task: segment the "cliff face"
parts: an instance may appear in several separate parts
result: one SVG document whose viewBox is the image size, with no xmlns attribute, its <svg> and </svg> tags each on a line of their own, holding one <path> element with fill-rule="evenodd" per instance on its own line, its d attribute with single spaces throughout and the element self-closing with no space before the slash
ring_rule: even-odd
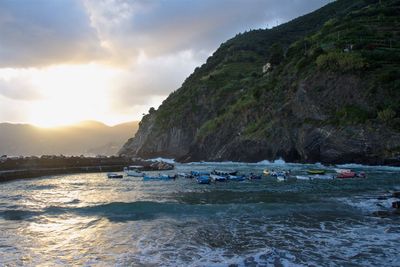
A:
<svg viewBox="0 0 400 267">
<path fill-rule="evenodd" d="M 170 95 L 159 108 L 143 117 L 137 134 L 127 142 L 121 150 L 120 154 L 143 157 L 172 157 L 182 161 L 213 160 L 255 161 L 280 158 L 290 161 L 336 163 L 351 162 L 374 164 L 397 163 L 400 151 L 400 46 L 398 29 L 400 25 L 398 20 L 400 7 L 399 1 L 359 1 L 337 1 L 317 11 L 270 30 L 258 30 L 239 35 L 223 44 L 214 54 L 183 83 L 182 87 Z M 273 68 L 266 72 L 265 64 L 270 62 Z"/>
</svg>

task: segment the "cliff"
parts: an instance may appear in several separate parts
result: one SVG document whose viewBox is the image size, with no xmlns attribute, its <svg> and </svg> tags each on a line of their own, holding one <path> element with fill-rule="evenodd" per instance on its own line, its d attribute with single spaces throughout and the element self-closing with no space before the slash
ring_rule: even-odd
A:
<svg viewBox="0 0 400 267">
<path fill-rule="evenodd" d="M 400 58 L 399 27 L 400 1 L 391 0 L 385 1 L 364 0 L 350 1 L 339 0 L 305 16 L 269 30 L 257 30 L 238 35 L 222 44 L 216 52 L 183 83 L 182 87 L 171 94 L 157 110 L 152 109 L 143 117 L 135 137 L 128 140 L 119 153 L 123 155 L 143 157 L 171 157 L 181 161 L 210 160 L 256 161 L 281 157 L 288 161 L 336 163 L 350 162 L 372 164 L 399 164 L 400 146 Z"/>
</svg>

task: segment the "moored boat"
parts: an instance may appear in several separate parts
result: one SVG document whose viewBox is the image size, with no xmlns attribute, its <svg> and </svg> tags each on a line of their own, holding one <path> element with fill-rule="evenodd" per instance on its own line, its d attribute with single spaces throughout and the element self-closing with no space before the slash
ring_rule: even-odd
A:
<svg viewBox="0 0 400 267">
<path fill-rule="evenodd" d="M 212 181 L 217 182 L 223 182 L 227 181 L 227 176 L 223 176 L 214 174 L 211 174 L 210 177 Z"/>
<path fill-rule="evenodd" d="M 151 176 L 147 176 L 146 174 L 143 178 L 144 181 L 155 180 L 172 180 L 176 178 L 176 176 L 174 175 L 167 175 L 163 174 L 165 175 Z"/>
<path fill-rule="evenodd" d="M 178 173 L 178 175 L 177 173 L 178 177 L 187 178 L 192 178 L 194 177 L 190 174 L 186 173 Z"/>
<path fill-rule="evenodd" d="M 114 179 L 118 179 L 123 178 L 123 175 L 122 174 L 112 173 L 107 173 L 107 177 L 111 179 L 114 178 Z"/>
<path fill-rule="evenodd" d="M 280 182 L 285 181 L 287 177 L 282 175 L 277 175 L 276 178 L 278 182 Z"/>
<path fill-rule="evenodd" d="M 228 170 L 216 170 L 212 171 L 212 174 L 223 176 L 233 175 L 237 175 L 238 171 Z"/>
<path fill-rule="evenodd" d="M 354 178 L 356 177 L 356 173 L 352 171 L 347 171 L 349 172 L 345 172 L 339 173 L 336 177 L 336 178 L 345 179 L 350 178 Z"/>
<path fill-rule="evenodd" d="M 247 179 L 252 180 L 257 180 L 262 178 L 262 176 L 261 175 L 257 175 L 253 173 L 250 173 L 247 177 Z"/>
<path fill-rule="evenodd" d="M 245 179 L 245 177 L 244 176 L 231 175 L 227 176 L 228 178 L 228 180 L 233 181 L 244 181 Z"/>
<path fill-rule="evenodd" d="M 205 176 L 210 175 L 210 172 L 204 171 L 191 171 L 191 175 L 195 177 L 200 176 L 207 175 Z"/>
<path fill-rule="evenodd" d="M 129 166 L 124 168 L 124 172 L 128 175 L 127 176 L 137 177 L 141 177 L 145 176 L 145 174 L 139 170 L 141 169 L 139 168 L 142 168 L 142 166 Z"/>
<path fill-rule="evenodd" d="M 211 181 L 210 176 L 206 175 L 200 175 L 202 176 L 197 176 L 196 179 L 198 184 L 210 184 Z"/>
<path fill-rule="evenodd" d="M 325 170 L 315 169 L 309 169 L 311 170 L 307 170 L 307 173 L 311 175 L 325 174 L 326 172 Z"/>
</svg>

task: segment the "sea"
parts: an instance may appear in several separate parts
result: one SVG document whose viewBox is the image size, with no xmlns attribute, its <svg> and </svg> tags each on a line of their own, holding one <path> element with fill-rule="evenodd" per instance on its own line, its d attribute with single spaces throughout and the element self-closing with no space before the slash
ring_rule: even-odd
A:
<svg viewBox="0 0 400 267">
<path fill-rule="evenodd" d="M 400 167 L 366 166 L 349 164 L 337 166 L 365 172 L 368 178 L 296 180 L 277 181 L 274 177 L 264 177 L 259 180 L 234 181 L 213 183 L 209 185 L 197 184 L 195 179 L 181 178 L 168 181 L 144 181 L 139 177 L 125 177 L 121 179 L 108 179 L 106 173 L 57 175 L 33 179 L 17 180 L 0 184 L 0 266 L 400 266 L 400 215 L 394 215 L 391 206 L 393 192 L 400 191 Z M 263 169 L 290 170 L 292 175 L 305 175 L 306 169 L 324 169 L 329 174 L 334 174 L 334 167 L 317 164 L 293 164 L 279 160 L 274 162 L 245 163 L 221 162 L 175 163 L 176 169 L 163 173 L 170 174 L 180 172 L 222 170 L 237 170 L 241 173 L 262 173 Z"/>
</svg>

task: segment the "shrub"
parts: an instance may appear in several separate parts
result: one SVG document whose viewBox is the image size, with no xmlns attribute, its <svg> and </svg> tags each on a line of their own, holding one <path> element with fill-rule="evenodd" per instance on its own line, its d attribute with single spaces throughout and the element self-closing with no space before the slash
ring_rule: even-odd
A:
<svg viewBox="0 0 400 267">
<path fill-rule="evenodd" d="M 331 53 L 320 55 L 316 60 L 316 65 L 321 69 L 333 71 L 343 72 L 347 72 L 359 70 L 364 69 L 367 65 L 364 59 L 359 54 L 353 53 L 329 52 Z"/>
<path fill-rule="evenodd" d="M 388 124 L 395 118 L 396 114 L 397 113 L 390 108 L 386 108 L 386 109 L 379 111 L 377 117 L 378 115 L 378 119 L 387 124 Z"/>
</svg>

